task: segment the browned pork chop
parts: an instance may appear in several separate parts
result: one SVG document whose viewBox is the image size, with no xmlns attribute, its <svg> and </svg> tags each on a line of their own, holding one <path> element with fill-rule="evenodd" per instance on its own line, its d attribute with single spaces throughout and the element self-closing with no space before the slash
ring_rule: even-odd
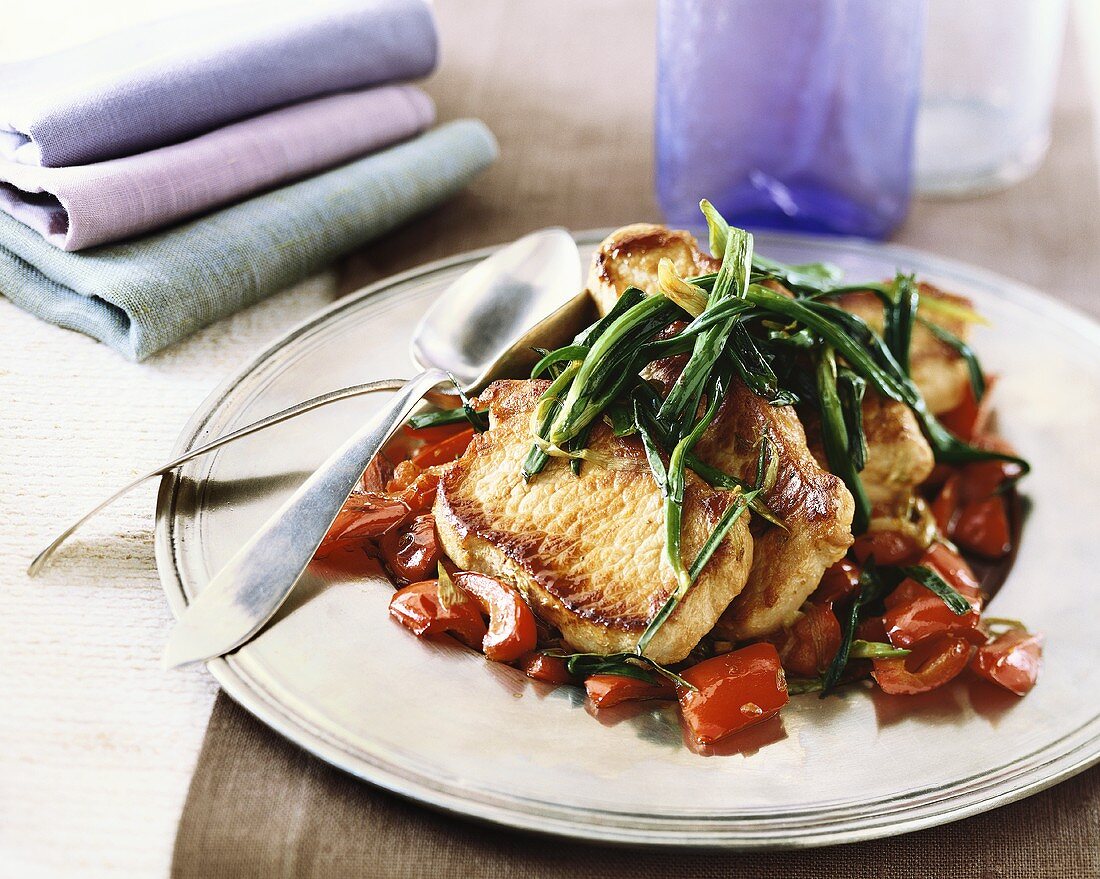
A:
<svg viewBox="0 0 1100 879">
<path fill-rule="evenodd" d="M 527 484 L 521 476 L 521 465 L 531 445 L 531 415 L 547 383 L 539 381 L 494 382 L 479 398 L 489 406 L 491 430 L 476 436 L 463 456 L 444 472 L 435 507 L 437 527 L 445 551 L 458 566 L 496 576 L 516 584 L 540 617 L 560 630 L 566 643 L 576 650 L 603 654 L 632 650 L 645 627 L 675 587 L 674 573 L 663 558 L 664 528 L 662 500 L 635 439 L 617 437 L 602 423 L 592 431 L 589 448 L 611 463 L 586 462 L 578 478 L 562 459 L 551 459 L 545 470 Z M 684 659 L 745 585 L 753 555 L 746 514 L 737 522 L 674 613 L 660 629 L 645 653 L 657 662 L 670 663 Z M 689 473 L 683 517 L 683 557 L 690 563 L 734 497 L 731 493 L 714 491 Z"/>
<path fill-rule="evenodd" d="M 867 495 L 873 505 L 894 506 L 903 501 L 907 502 L 918 486 L 928 478 L 935 464 L 933 451 L 925 438 L 913 413 L 905 404 L 884 397 L 872 390 L 868 390 L 862 406 L 862 419 L 867 448 L 867 460 L 860 475 Z M 826 458 L 822 442 L 819 418 L 813 412 L 803 412 L 802 416 L 811 451 L 822 466 L 826 466 Z"/>
<path fill-rule="evenodd" d="M 615 231 L 602 242 L 593 259 L 587 289 L 596 302 L 601 314 L 607 314 L 621 294 L 632 285 L 650 294 L 658 293 L 657 270 L 661 257 L 671 259 L 678 273 L 685 278 L 717 271 L 721 262 L 700 250 L 693 235 L 683 230 L 671 230 L 664 226 L 644 223 L 625 226 Z"/>
<path fill-rule="evenodd" d="M 854 502 L 843 482 L 818 464 L 808 448 L 804 430 L 792 407 L 772 407 L 737 381 L 714 422 L 701 439 L 695 451 L 707 463 L 750 482 L 754 479 L 760 438 L 768 436 L 779 456 L 777 482 L 764 499 L 784 520 L 787 530 L 755 523 L 753 565 L 745 589 L 724 614 L 718 629 L 723 636 L 737 639 L 763 636 L 790 622 L 808 595 L 815 589 L 825 569 L 843 557 L 852 540 L 851 530 Z M 691 233 L 640 224 L 618 230 L 605 239 L 594 258 L 587 286 L 605 313 L 628 285 L 652 292 L 657 290 L 656 268 L 662 256 L 671 258 L 682 276 L 716 270 L 717 262 L 701 251 Z M 651 366 L 645 376 L 666 391 L 679 373 L 685 358 L 673 358 Z"/>
<path fill-rule="evenodd" d="M 950 346 L 936 338 L 928 328 L 918 322 L 913 331 L 910 352 L 911 375 L 931 411 L 936 414 L 948 411 L 962 402 L 969 379 L 966 361 Z M 878 332 L 882 332 L 883 318 L 883 307 L 878 297 L 871 292 L 840 295 L 835 301 L 838 306 L 859 316 Z M 969 334 L 969 324 L 965 321 L 925 305 L 920 314 L 965 341 Z M 919 287 L 922 300 L 943 303 L 948 306 L 968 309 L 972 307 L 970 300 L 941 290 L 927 283 L 920 283 Z"/>
</svg>

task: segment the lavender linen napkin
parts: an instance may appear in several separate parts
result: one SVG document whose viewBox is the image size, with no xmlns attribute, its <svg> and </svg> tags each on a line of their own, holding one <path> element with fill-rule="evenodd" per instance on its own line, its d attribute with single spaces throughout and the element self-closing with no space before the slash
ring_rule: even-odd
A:
<svg viewBox="0 0 1100 879">
<path fill-rule="evenodd" d="M 367 157 L 144 238 L 73 254 L 61 251 L 19 221 L 0 213 L 0 293 L 44 320 L 91 335 L 138 361 L 201 328 L 305 277 L 328 262 L 442 202 L 459 191 L 495 159 L 498 147 L 490 131 L 477 120 L 459 120 Z"/>
<path fill-rule="evenodd" d="M 437 46 L 434 18 L 426 0 L 325 0 L 309 4 L 278 0 L 217 8 L 146 25 L 52 55 L 0 67 L 0 155 L 16 162 L 54 167 L 83 164 L 119 157 L 177 141 L 276 106 L 332 92 L 426 75 L 436 64 Z"/>
<path fill-rule="evenodd" d="M 50 243 L 69 252 L 143 233 L 272 187 L 339 164 L 424 131 L 434 120 L 434 104 L 422 90 L 407 85 L 381 87 L 328 96 L 285 107 L 229 125 L 187 141 L 122 158 L 92 164 L 55 168 L 25 165 L 0 159 L 0 208 L 38 232 Z"/>
</svg>

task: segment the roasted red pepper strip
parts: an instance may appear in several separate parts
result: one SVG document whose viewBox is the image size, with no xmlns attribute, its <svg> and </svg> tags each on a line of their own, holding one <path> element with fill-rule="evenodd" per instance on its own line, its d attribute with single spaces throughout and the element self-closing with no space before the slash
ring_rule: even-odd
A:
<svg viewBox="0 0 1100 879">
<path fill-rule="evenodd" d="M 697 689 L 692 690 L 678 686 L 677 692 L 682 714 L 695 741 L 700 744 L 710 744 L 744 728 L 772 717 L 789 701 L 785 677 L 778 653 L 771 643 L 759 642 L 732 652 L 706 660 L 682 672 L 681 676 Z"/>
<path fill-rule="evenodd" d="M 931 638 L 915 646 L 912 653 L 905 657 L 874 660 L 872 675 L 885 693 L 911 695 L 929 691 L 945 684 L 958 675 L 967 666 L 973 646 L 964 638 L 943 635 Z"/>
<path fill-rule="evenodd" d="M 387 532 L 379 540 L 379 547 L 386 563 L 392 573 L 405 582 L 413 582 L 423 580 L 436 570 L 443 552 L 436 534 L 434 516 L 428 512 L 414 517 L 410 523 Z"/>
<path fill-rule="evenodd" d="M 408 518 L 411 509 L 400 499 L 385 493 L 354 491 L 349 497 L 328 532 L 322 544 L 322 548 L 335 541 L 357 538 L 375 538 L 398 526 Z"/>
<path fill-rule="evenodd" d="M 1021 697 L 1029 692 L 1036 683 L 1041 663 L 1042 649 L 1041 637 L 1016 628 L 1003 634 L 979 648 L 970 665 L 977 674 Z"/>
<path fill-rule="evenodd" d="M 1012 548 L 1010 527 L 1006 501 L 1002 495 L 993 495 L 980 500 L 970 501 L 961 507 L 952 535 L 955 542 L 962 548 L 991 560 L 998 560 L 1008 555 Z"/>
<path fill-rule="evenodd" d="M 475 434 L 473 427 L 468 427 L 441 442 L 424 448 L 417 452 L 410 460 L 414 465 L 424 468 L 452 462 L 462 455 Z"/>
<path fill-rule="evenodd" d="M 907 535 L 893 531 L 873 531 L 856 538 L 851 550 L 862 565 L 872 556 L 877 565 L 894 565 L 910 563 L 918 557 L 921 551 L 915 541 Z"/>
<path fill-rule="evenodd" d="M 403 426 L 404 434 L 411 439 L 424 441 L 428 445 L 437 444 L 467 430 L 471 427 L 468 421 L 464 421 L 454 423 L 418 428 L 414 428 L 408 424 Z"/>
<path fill-rule="evenodd" d="M 676 695 L 673 686 L 663 679 L 656 683 L 650 683 L 634 678 L 610 674 L 596 674 L 585 679 L 585 687 L 588 697 L 597 708 L 608 708 L 626 701 L 638 701 L 656 699 L 675 699 Z"/>
<path fill-rule="evenodd" d="M 472 595 L 481 605 L 490 618 L 490 624 L 482 645 L 486 657 L 494 661 L 511 662 L 534 650 L 537 642 L 537 628 L 534 614 L 515 588 L 495 578 L 475 572 L 458 571 L 451 577 L 456 586 Z"/>
<path fill-rule="evenodd" d="M 961 475 L 953 471 L 945 480 L 939 492 L 930 505 L 930 511 L 935 519 L 940 532 L 945 537 L 950 538 L 953 532 L 959 509 L 961 484 Z"/>
<path fill-rule="evenodd" d="M 972 643 L 983 643 L 986 637 L 978 630 L 980 620 L 981 598 L 966 596 L 971 603 L 972 611 L 962 615 L 955 614 L 942 599 L 920 584 L 907 579 L 887 598 L 883 621 L 889 641 L 897 647 L 909 648 L 933 636 L 948 635 L 964 638 Z"/>
<path fill-rule="evenodd" d="M 471 598 L 445 608 L 439 598 L 438 580 L 428 580 L 412 584 L 396 591 L 390 601 L 389 612 L 392 617 L 418 636 L 437 636 L 449 633 L 466 645 L 477 649 L 481 647 L 487 631 L 479 603 Z"/>
<path fill-rule="evenodd" d="M 842 634 L 840 625 L 832 609 L 831 602 L 821 605 L 812 605 L 790 628 L 786 642 L 780 650 L 783 666 L 786 670 L 795 674 L 810 677 L 818 675 L 826 670 L 841 646 Z"/>
<path fill-rule="evenodd" d="M 971 442 L 985 431 L 992 413 L 991 404 L 991 392 L 996 382 L 996 377 L 987 376 L 985 392 L 981 402 L 976 399 L 971 384 L 967 381 L 963 400 L 953 409 L 937 416 L 942 425 L 952 432 L 955 436 L 966 442 Z"/>
<path fill-rule="evenodd" d="M 937 542 L 930 545 L 921 558 L 919 564 L 933 569 L 950 585 L 969 598 L 981 597 L 980 586 L 970 566 L 964 559 L 945 544 Z"/>
<path fill-rule="evenodd" d="M 526 675 L 536 680 L 553 684 L 564 684 L 571 683 L 576 679 L 568 672 L 564 657 L 552 656 L 537 652 L 532 652 L 518 659 L 518 665 Z"/>
<path fill-rule="evenodd" d="M 809 600 L 816 604 L 825 604 L 835 602 L 855 593 L 859 589 L 860 570 L 854 563 L 847 559 L 843 559 L 826 570 L 817 588 Z"/>
</svg>

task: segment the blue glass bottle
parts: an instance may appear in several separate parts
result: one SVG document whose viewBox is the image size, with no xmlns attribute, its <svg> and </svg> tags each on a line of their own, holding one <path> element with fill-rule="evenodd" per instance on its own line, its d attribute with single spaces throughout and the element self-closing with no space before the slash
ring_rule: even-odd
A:
<svg viewBox="0 0 1100 879">
<path fill-rule="evenodd" d="M 698 200 L 706 196 L 732 222 L 737 225 L 884 238 L 902 221 L 909 203 L 915 119 L 919 93 L 924 0 L 659 0 L 656 129 L 658 199 L 669 224 L 699 226 Z"/>
</svg>

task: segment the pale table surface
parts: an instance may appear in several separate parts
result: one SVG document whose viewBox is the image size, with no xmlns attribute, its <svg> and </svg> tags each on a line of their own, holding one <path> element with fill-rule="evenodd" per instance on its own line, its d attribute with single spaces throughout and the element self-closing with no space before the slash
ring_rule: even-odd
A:
<svg viewBox="0 0 1100 879">
<path fill-rule="evenodd" d="M 193 409 L 252 353 L 351 287 L 349 273 L 362 280 L 398 265 L 383 259 L 312 280 L 202 332 L 143 365 L 130 364 L 92 340 L 44 324 L 0 300 L 0 877 L 167 876 L 176 827 L 215 691 L 214 681 L 201 670 L 163 671 L 159 657 L 171 617 L 161 593 L 151 545 L 156 484 L 144 487 L 106 513 L 37 581 L 22 573 L 27 562 L 64 522 L 140 472 L 163 460 Z M 105 5 L 118 21 L 151 4 L 120 0 L 107 4 L 67 3 L 21 5 L 0 31 L 0 58 L 26 55 L 40 33 L 53 32 L 61 43 L 106 26 Z M 604 216 L 596 203 L 577 225 L 610 225 L 633 217 Z M 479 82 L 492 83 L 493 36 L 486 32 L 483 66 Z M 650 157 L 638 157 L 641 181 L 648 181 Z M 465 204 L 477 211 L 477 186 Z M 1083 21 L 1100 19 L 1087 9 Z"/>
</svg>

